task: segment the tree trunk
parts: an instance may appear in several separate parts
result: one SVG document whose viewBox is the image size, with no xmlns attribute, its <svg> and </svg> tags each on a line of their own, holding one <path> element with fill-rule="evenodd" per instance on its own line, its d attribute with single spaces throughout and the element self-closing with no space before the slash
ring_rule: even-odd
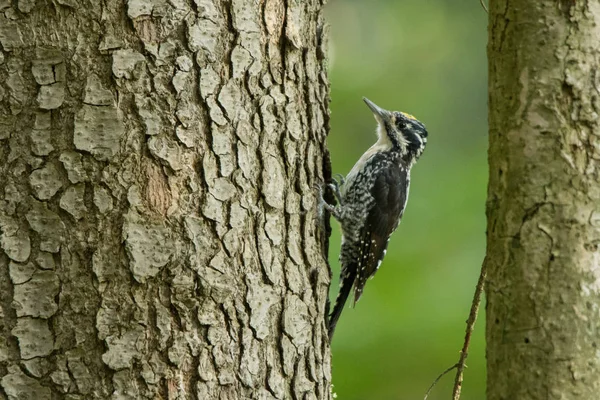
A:
<svg viewBox="0 0 600 400">
<path fill-rule="evenodd" d="M 488 400 L 511 399 L 597 399 L 600 392 L 600 275 L 598 246 L 600 242 L 600 158 L 599 101 L 600 6 L 598 2 L 561 0 L 521 1 L 491 1 L 490 6 L 489 77 L 490 147 L 489 151 L 490 177 L 487 209 L 488 219 L 487 348 L 488 370 Z"/>
<path fill-rule="evenodd" d="M 195 0 L 113 1 L 0 1 L 0 229 L 0 346 L 0 399 L 114 398 L 119 399 L 330 399 L 330 354 L 324 315 L 330 276 L 326 261 L 326 232 L 322 232 L 313 185 L 326 179 L 329 172 L 325 143 L 328 121 L 328 84 L 326 74 L 322 6 L 319 0 Z"/>
</svg>

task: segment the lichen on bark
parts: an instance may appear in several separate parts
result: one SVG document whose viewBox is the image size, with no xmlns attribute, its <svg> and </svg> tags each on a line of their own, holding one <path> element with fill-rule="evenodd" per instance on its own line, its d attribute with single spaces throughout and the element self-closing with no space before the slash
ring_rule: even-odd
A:
<svg viewBox="0 0 600 400">
<path fill-rule="evenodd" d="M 489 151 L 490 179 L 488 194 L 487 307 L 487 323 L 488 399 L 596 399 L 600 389 L 600 364 L 597 352 L 600 310 L 600 270 L 598 266 L 598 247 L 600 232 L 597 216 L 600 203 L 598 93 L 597 75 L 600 45 L 600 7 L 597 2 L 548 1 L 535 2 L 521 1 L 499 1 L 490 3 L 489 73 L 490 147 Z"/>
</svg>

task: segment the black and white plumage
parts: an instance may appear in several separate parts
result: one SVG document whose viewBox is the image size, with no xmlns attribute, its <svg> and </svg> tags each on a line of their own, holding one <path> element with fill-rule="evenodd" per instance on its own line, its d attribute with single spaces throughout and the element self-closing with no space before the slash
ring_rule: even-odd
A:
<svg viewBox="0 0 600 400">
<path fill-rule="evenodd" d="M 408 113 L 386 111 L 365 98 L 363 99 L 373 112 L 378 124 L 378 141 L 362 155 L 345 179 L 331 184 L 338 202 L 335 207 L 321 200 L 323 205 L 341 224 L 342 232 L 340 290 L 329 319 L 329 335 L 331 340 L 336 325 L 350 292 L 354 287 L 354 304 L 360 299 L 367 279 L 375 274 L 385 256 L 387 245 L 391 235 L 398 225 L 405 209 L 408 197 L 411 168 L 424 150 L 427 140 L 427 132 L 425 126 Z"/>
</svg>

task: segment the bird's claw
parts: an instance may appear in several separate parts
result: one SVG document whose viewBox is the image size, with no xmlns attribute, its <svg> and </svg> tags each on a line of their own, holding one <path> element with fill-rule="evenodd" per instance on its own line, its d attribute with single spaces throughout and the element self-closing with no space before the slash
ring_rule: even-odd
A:
<svg viewBox="0 0 600 400">
<path fill-rule="evenodd" d="M 345 182 L 345 178 L 342 174 L 338 173 L 337 173 L 333 175 L 332 180 L 333 181 L 335 182 L 338 187 L 341 186 L 343 186 Z"/>
<path fill-rule="evenodd" d="M 343 185 L 345 181 L 345 179 L 344 175 L 340 174 L 341 173 L 337 173 L 333 175 L 334 178 L 338 178 L 335 180 L 337 180 Z"/>
<path fill-rule="evenodd" d="M 316 190 L 317 194 L 316 196 L 318 200 L 320 205 L 328 205 L 328 204 L 325 200 L 323 194 L 323 188 L 321 184 L 315 183 L 314 185 L 313 183 L 313 188 Z"/>
<path fill-rule="evenodd" d="M 339 205 L 342 205 L 342 198 L 340 190 L 340 187 L 338 182 L 334 180 L 332 180 L 332 182 L 328 184 L 329 187 L 332 191 Z"/>
</svg>

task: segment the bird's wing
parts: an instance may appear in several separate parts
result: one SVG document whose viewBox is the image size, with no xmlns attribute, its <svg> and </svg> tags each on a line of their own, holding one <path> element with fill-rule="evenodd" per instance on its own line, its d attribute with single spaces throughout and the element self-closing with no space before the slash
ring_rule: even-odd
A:
<svg viewBox="0 0 600 400">
<path fill-rule="evenodd" d="M 354 303 L 358 301 L 362 294 L 363 289 L 367 279 L 375 274 L 385 255 L 388 242 L 391 234 L 397 227 L 404 210 L 408 196 L 409 172 L 405 167 L 398 165 L 389 165 L 380 172 L 371 190 L 371 194 L 374 204 L 370 209 L 365 226 L 361 235 L 361 242 L 360 260 L 356 277 Z"/>
</svg>

